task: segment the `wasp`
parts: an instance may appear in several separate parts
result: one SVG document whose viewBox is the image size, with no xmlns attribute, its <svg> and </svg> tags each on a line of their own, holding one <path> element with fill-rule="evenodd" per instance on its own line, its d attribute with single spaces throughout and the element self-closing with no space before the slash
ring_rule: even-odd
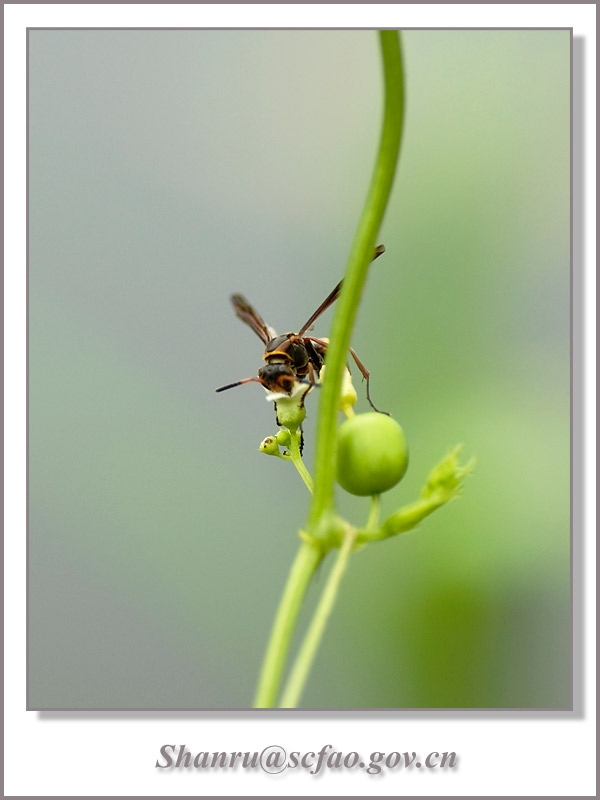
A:
<svg viewBox="0 0 600 800">
<path fill-rule="evenodd" d="M 320 315 L 333 304 L 339 295 L 343 284 L 341 280 L 298 332 L 279 335 L 266 323 L 250 303 L 241 294 L 235 294 L 230 297 L 235 314 L 256 333 L 265 346 L 263 358 L 265 365 L 259 369 L 257 376 L 248 378 L 220 387 L 215 391 L 220 392 L 251 382 L 258 382 L 271 392 L 291 394 L 298 382 L 313 386 L 318 385 L 318 379 L 323 365 L 328 344 L 327 340 L 306 335 Z M 378 412 L 371 399 L 369 389 L 370 374 L 351 347 L 350 353 L 366 382 L 366 391 L 367 399 L 373 409 Z M 381 244 L 375 249 L 373 261 L 385 251 L 385 247 Z"/>
</svg>

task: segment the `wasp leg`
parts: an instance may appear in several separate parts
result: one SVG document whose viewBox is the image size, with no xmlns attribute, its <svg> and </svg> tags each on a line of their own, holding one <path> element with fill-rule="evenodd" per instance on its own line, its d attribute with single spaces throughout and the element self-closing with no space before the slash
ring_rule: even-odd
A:
<svg viewBox="0 0 600 800">
<path fill-rule="evenodd" d="M 370 374 L 362 362 L 361 362 L 353 348 L 349 348 L 352 356 L 363 377 L 366 381 L 366 391 L 367 399 L 372 408 L 377 412 L 390 416 L 389 412 L 381 411 L 376 408 L 371 399 L 369 389 Z"/>
<path fill-rule="evenodd" d="M 309 373 L 311 377 L 311 381 L 314 382 L 314 370 L 318 376 L 324 363 L 323 353 L 326 351 L 320 345 L 314 346 L 312 337 L 306 337 L 305 344 L 309 357 Z"/>
<path fill-rule="evenodd" d="M 282 427 L 280 422 L 278 418 L 277 411 L 277 407 L 276 403 L 274 403 L 274 407 L 276 420 L 276 423 L 278 427 Z"/>
<path fill-rule="evenodd" d="M 324 355 L 329 344 L 329 341 L 326 339 L 321 339 L 314 337 L 305 337 L 305 341 L 308 341 L 314 343 L 318 346 L 318 351 L 317 348 L 313 348 L 322 356 Z"/>
<path fill-rule="evenodd" d="M 308 374 L 309 380 L 311 384 L 316 385 L 317 381 L 318 374 L 318 370 L 316 371 L 314 367 L 312 362 L 309 362 L 308 369 Z"/>
<path fill-rule="evenodd" d="M 377 412 L 390 416 L 389 412 L 381 411 L 373 404 L 370 395 L 370 374 L 362 362 L 361 362 L 353 348 L 349 348 L 351 354 L 364 379 L 366 380 L 366 391 L 367 399 L 372 408 Z M 324 353 L 328 345 L 328 341 L 323 340 L 312 337 L 305 337 L 309 340 L 322 348 Z"/>
</svg>

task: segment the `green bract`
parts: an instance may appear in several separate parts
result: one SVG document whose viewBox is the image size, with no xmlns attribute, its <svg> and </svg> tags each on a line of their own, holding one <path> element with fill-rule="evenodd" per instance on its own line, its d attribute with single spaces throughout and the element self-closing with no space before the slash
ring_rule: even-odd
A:
<svg viewBox="0 0 600 800">
<path fill-rule="evenodd" d="M 337 479 L 340 485 L 351 494 L 363 496 L 379 494 L 388 490 L 397 484 L 405 474 L 408 463 L 408 451 L 405 435 L 399 424 L 389 416 L 373 412 L 358 415 L 347 420 L 340 426 L 337 445 Z"/>
</svg>

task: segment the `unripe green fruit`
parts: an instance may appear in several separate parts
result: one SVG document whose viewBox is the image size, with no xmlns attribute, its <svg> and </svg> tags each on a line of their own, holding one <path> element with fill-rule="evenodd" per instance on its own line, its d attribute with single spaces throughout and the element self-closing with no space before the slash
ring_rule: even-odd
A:
<svg viewBox="0 0 600 800">
<path fill-rule="evenodd" d="M 337 479 L 340 485 L 351 494 L 363 496 L 378 494 L 388 490 L 397 484 L 405 474 L 408 464 L 408 451 L 405 435 L 399 424 L 389 416 L 380 413 L 372 412 L 354 416 L 342 423 L 338 432 L 337 455 Z"/>
</svg>

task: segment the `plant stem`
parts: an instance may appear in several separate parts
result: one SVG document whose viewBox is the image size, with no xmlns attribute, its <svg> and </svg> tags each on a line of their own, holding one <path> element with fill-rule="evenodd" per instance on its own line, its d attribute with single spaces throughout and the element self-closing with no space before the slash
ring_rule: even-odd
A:
<svg viewBox="0 0 600 800">
<path fill-rule="evenodd" d="M 254 703 L 254 708 L 271 708 L 275 707 L 279 687 L 297 617 L 308 585 L 323 556 L 322 551 L 314 545 L 303 541 L 292 565 L 275 619 L 262 667 Z"/>
<path fill-rule="evenodd" d="M 300 452 L 299 439 L 301 434 L 297 431 L 290 431 L 290 440 L 289 449 L 293 463 L 309 491 L 312 495 L 313 489 L 313 480 L 304 463 Z"/>
<path fill-rule="evenodd" d="M 355 539 L 356 531 L 349 527 L 329 576 L 313 618 L 305 637 L 285 687 L 280 705 L 281 708 L 295 708 L 299 701 L 311 668 L 328 620 L 336 600 L 340 584 L 346 569 Z"/>
<path fill-rule="evenodd" d="M 381 505 L 381 494 L 371 495 L 370 502 L 370 510 L 366 525 L 366 530 L 374 532 L 377 531 L 379 521 Z"/>
<path fill-rule="evenodd" d="M 309 513 L 307 531 L 309 538 L 325 541 L 333 518 L 334 451 L 341 384 L 349 346 L 351 332 L 369 264 L 373 256 L 376 238 L 390 193 L 398 157 L 402 129 L 404 100 L 402 61 L 398 31 L 379 31 L 385 86 L 385 103 L 382 133 L 372 180 L 352 248 L 331 331 L 326 357 L 327 373 L 322 386 L 317 427 L 314 492 Z M 298 614 L 309 582 L 324 553 L 324 549 L 306 540 L 301 546 L 292 567 L 276 617 L 264 661 L 255 702 L 256 707 L 273 707 Z M 356 533 L 345 537 L 322 598 L 291 677 L 284 697 L 285 705 L 295 705 L 300 695 L 344 572 Z"/>
<path fill-rule="evenodd" d="M 316 536 L 322 516 L 331 509 L 333 502 L 334 468 L 334 451 L 340 390 L 352 329 L 369 264 L 372 259 L 376 239 L 390 194 L 398 156 L 402 129 L 404 100 L 402 60 L 398 31 L 379 31 L 385 84 L 385 102 L 383 126 L 379 149 L 369 190 L 350 255 L 330 334 L 326 357 L 326 374 L 322 385 L 317 426 L 317 440 L 315 462 L 315 489 L 309 514 L 308 531 Z"/>
</svg>

